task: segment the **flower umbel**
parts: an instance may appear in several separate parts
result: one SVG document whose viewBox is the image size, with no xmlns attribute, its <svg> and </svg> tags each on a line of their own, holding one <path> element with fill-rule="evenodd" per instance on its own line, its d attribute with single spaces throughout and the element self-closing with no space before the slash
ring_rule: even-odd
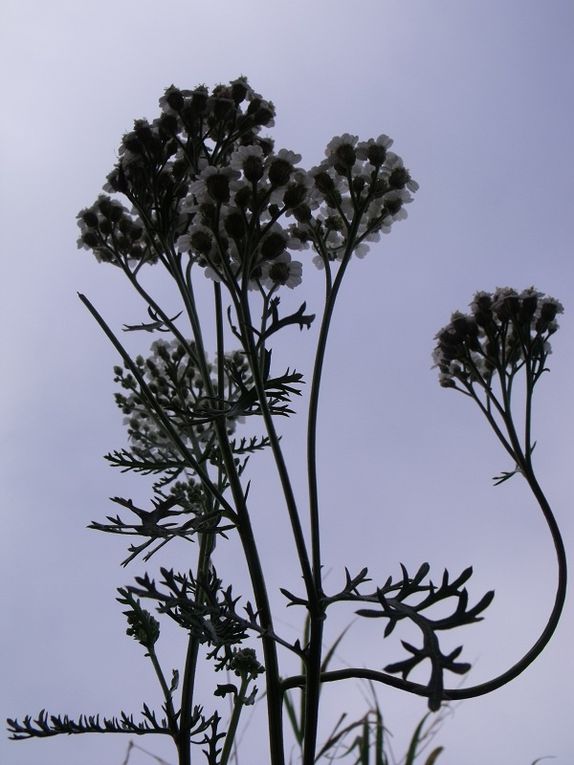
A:
<svg viewBox="0 0 574 765">
<path fill-rule="evenodd" d="M 535 383 L 545 369 L 545 362 L 551 351 L 549 338 L 559 328 L 555 317 L 564 310 L 559 301 L 538 291 L 533 286 L 519 293 L 512 288 L 497 288 L 494 293 L 482 292 L 476 293 L 470 305 L 471 311 L 468 315 L 456 312 L 452 315 L 450 323 L 440 330 L 435 337 L 437 342 L 433 355 L 433 360 L 440 373 L 439 379 L 441 386 L 467 390 L 477 383 L 486 388 L 490 387 L 493 376 L 497 374 L 502 378 L 514 376 L 519 369 L 525 367 Z"/>
</svg>

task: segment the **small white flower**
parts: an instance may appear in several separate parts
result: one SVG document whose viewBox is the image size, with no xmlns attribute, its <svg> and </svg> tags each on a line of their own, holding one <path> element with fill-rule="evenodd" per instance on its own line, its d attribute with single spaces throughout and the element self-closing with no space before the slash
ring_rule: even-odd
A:
<svg viewBox="0 0 574 765">
<path fill-rule="evenodd" d="M 338 136 L 333 137 L 329 142 L 325 150 L 325 154 L 328 158 L 333 155 L 339 147 L 346 145 L 353 147 L 357 144 L 358 136 L 353 135 L 345 133 L 345 134 Z"/>
<path fill-rule="evenodd" d="M 370 147 L 380 147 L 386 151 L 393 144 L 393 140 L 383 133 L 376 139 L 371 138 L 366 141 L 359 142 L 356 147 L 356 154 L 359 159 L 363 160 L 367 160 Z"/>
<path fill-rule="evenodd" d="M 237 186 L 237 180 L 241 174 L 229 166 L 223 167 L 218 167 L 210 165 L 202 170 L 198 179 L 190 185 L 187 200 L 192 195 L 196 197 L 198 202 L 214 199 L 216 201 L 221 202 L 226 200 L 219 198 L 212 185 L 217 178 L 226 179 L 230 196 L 235 191 Z"/>
<path fill-rule="evenodd" d="M 264 160 L 264 156 L 262 148 L 258 145 L 248 145 L 246 146 L 242 146 L 235 150 L 231 156 L 230 163 L 230 167 L 238 171 L 243 171 L 244 165 L 247 160 L 252 157 L 259 159 L 263 164 Z"/>
<path fill-rule="evenodd" d="M 174 104 L 179 102 L 183 103 L 184 97 L 191 95 L 189 90 L 182 91 L 172 84 L 165 90 L 164 95 L 160 97 L 159 102 L 160 109 L 167 114 L 177 114 L 179 111 L 171 106 L 170 101 Z"/>
<path fill-rule="evenodd" d="M 353 248 L 353 253 L 359 258 L 364 258 L 370 250 L 369 245 L 365 242 L 361 242 Z"/>
<path fill-rule="evenodd" d="M 532 286 L 522 291 L 519 295 L 520 299 L 526 299 L 534 297 L 539 298 L 543 298 L 544 294 L 536 289 L 534 286 Z"/>
<path fill-rule="evenodd" d="M 270 261 L 264 264 L 263 269 L 262 283 L 269 287 L 275 287 L 286 286 L 292 290 L 302 282 L 302 264 L 297 261 L 292 261 L 289 253 L 285 252 Z"/>
<path fill-rule="evenodd" d="M 277 152 L 276 157 L 290 163 L 293 167 L 294 166 L 301 161 L 302 157 L 301 155 L 286 149 L 281 149 Z"/>
<path fill-rule="evenodd" d="M 222 280 L 222 275 L 216 269 L 209 265 L 205 267 L 204 272 L 205 277 L 219 284 Z"/>
<path fill-rule="evenodd" d="M 396 175 L 399 171 L 405 174 L 406 177 L 406 181 L 403 186 L 412 192 L 416 192 L 419 188 L 419 184 L 411 178 L 408 170 L 404 166 L 402 159 L 397 155 L 392 152 L 388 152 L 384 168 L 384 174 L 388 181 L 394 174 Z"/>
</svg>

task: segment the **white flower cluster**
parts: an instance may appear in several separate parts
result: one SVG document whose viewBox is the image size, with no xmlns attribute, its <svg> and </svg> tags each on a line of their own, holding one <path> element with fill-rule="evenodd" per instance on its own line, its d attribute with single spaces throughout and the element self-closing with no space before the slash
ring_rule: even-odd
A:
<svg viewBox="0 0 574 765">
<path fill-rule="evenodd" d="M 299 167 L 301 156 L 284 148 L 275 152 L 272 139 L 259 135 L 262 128 L 274 125 L 274 105 L 253 91 L 244 77 L 209 90 L 203 85 L 188 91 L 170 86 L 160 99 L 161 114 L 153 123 L 141 118 L 123 138 L 116 166 L 108 176 L 106 191 L 126 197 L 133 207 L 130 213 L 116 200 L 104 196 L 78 216 L 82 233 L 78 246 L 93 250 L 98 259 L 126 267 L 159 260 L 169 267 L 178 254 L 186 255 L 205 269 L 205 274 L 235 290 L 256 289 L 267 295 L 283 287 L 294 288 L 302 282 L 302 263 L 292 253 L 313 246 L 317 266 L 355 254 L 361 258 L 368 250 L 368 244 L 390 230 L 393 223 L 406 217 L 405 207 L 418 187 L 400 158 L 390 150 L 392 140 L 385 135 L 359 142 L 357 136 L 346 134 L 333 138 L 327 146 L 325 160 L 309 172 Z"/>
<path fill-rule="evenodd" d="M 202 377 L 194 360 L 195 346 L 191 341 L 185 346 L 177 340 L 167 341 L 160 339 L 151 344 L 151 355 L 144 359 L 140 354 L 135 360 L 139 372 L 162 410 L 169 413 L 171 423 L 184 443 L 192 446 L 194 442 L 205 443 L 213 437 L 214 403 L 206 394 Z M 124 423 L 127 427 L 129 436 L 137 452 L 171 453 L 174 449 L 171 438 L 147 401 L 133 375 L 117 365 L 114 369 L 115 379 L 128 393 L 116 393 L 115 401 L 125 415 Z M 232 362 L 236 373 L 248 374 L 245 361 L 238 351 L 226 358 L 227 363 Z M 237 398 L 238 392 L 232 379 L 228 378 L 225 394 L 230 399 Z M 233 433 L 238 417 L 226 416 L 226 427 L 229 434 Z M 213 369 L 210 364 L 207 370 L 211 377 Z"/>
<path fill-rule="evenodd" d="M 310 171 L 314 184 L 310 197 L 311 208 L 315 210 L 314 221 L 301 221 L 295 231 L 301 232 L 302 238 L 311 237 L 311 231 L 317 224 L 324 236 L 324 246 L 314 260 L 319 267 L 323 266 L 325 258 L 332 260 L 341 259 L 350 247 L 358 257 L 363 257 L 369 250 L 368 242 L 379 241 L 381 233 L 388 233 L 395 221 L 405 219 L 407 215 L 404 205 L 412 201 L 412 194 L 418 189 L 418 185 L 411 177 L 399 156 L 388 150 L 393 141 L 385 134 L 359 143 L 357 135 L 343 134 L 332 139 L 325 150 L 326 158 L 321 164 Z"/>
<path fill-rule="evenodd" d="M 93 205 L 80 211 L 77 217 L 81 233 L 77 242 L 78 248 L 92 250 L 97 260 L 101 262 L 110 262 L 117 265 L 131 261 L 155 262 L 158 256 L 152 249 L 143 225 L 137 215 L 130 214 L 120 202 L 101 194 Z"/>
<path fill-rule="evenodd" d="M 559 301 L 531 287 L 519 293 L 514 288 L 496 288 L 495 293 L 477 292 L 470 304 L 471 314 L 454 313 L 449 324 L 441 329 L 435 337 L 437 344 L 433 353 L 434 366 L 439 368 L 439 382 L 444 387 L 458 387 L 457 382 L 469 389 L 475 381 L 487 387 L 492 376 L 497 373 L 501 376 L 514 372 L 526 363 L 536 378 L 543 369 L 546 358 L 551 351 L 548 339 L 558 328 L 556 315 L 563 312 L 563 307 Z"/>
<path fill-rule="evenodd" d="M 191 253 L 205 269 L 207 277 L 230 284 L 245 277 L 249 288 L 266 287 L 273 290 L 281 286 L 294 287 L 301 283 L 302 263 L 292 260 L 289 251 L 303 248 L 300 240 L 292 237 L 279 221 L 279 217 L 301 204 L 307 197 L 311 183 L 305 171 L 294 166 L 302 157 L 284 149 L 276 153 L 268 147 L 267 155 L 260 145 L 239 146 L 230 156 L 229 164 L 221 167 L 211 165 L 202 170 L 195 182 L 190 185 L 188 195 L 180 202 L 180 212 L 192 219 L 189 229 L 177 239 L 177 251 Z"/>
</svg>

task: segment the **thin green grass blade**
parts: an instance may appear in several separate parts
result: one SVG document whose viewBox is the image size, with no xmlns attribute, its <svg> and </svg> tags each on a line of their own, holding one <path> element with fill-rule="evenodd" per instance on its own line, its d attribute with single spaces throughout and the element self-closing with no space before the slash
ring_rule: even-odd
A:
<svg viewBox="0 0 574 765">
<path fill-rule="evenodd" d="M 323 744 L 316 757 L 316 761 L 320 759 L 320 757 L 324 755 L 338 743 L 352 730 L 364 724 L 364 717 L 347 725 L 344 729 L 338 730 L 341 723 L 346 716 L 344 712 L 339 719 L 327 741 Z M 358 747 L 361 739 L 359 735 L 350 746 L 344 751 L 343 757 L 349 754 Z M 360 763 L 360 757 L 356 762 L 356 763 Z"/>
<path fill-rule="evenodd" d="M 299 724 L 293 702 L 289 693 L 285 693 L 284 700 L 288 718 L 290 723 L 296 740 L 300 747 L 302 746 L 303 740 L 303 733 Z"/>
<path fill-rule="evenodd" d="M 351 625 L 348 625 L 340 634 L 325 655 L 324 659 L 321 666 L 321 672 L 325 672 L 336 650 L 346 633 L 349 629 Z"/>
<path fill-rule="evenodd" d="M 444 751 L 444 747 L 440 746 L 432 751 L 426 761 L 424 765 L 434 765 L 436 761 L 440 754 Z"/>
<path fill-rule="evenodd" d="M 421 720 L 415 729 L 409 745 L 405 761 L 405 765 L 414 765 L 415 758 L 417 753 L 418 744 L 419 744 L 422 736 L 423 728 L 428 718 L 431 713 L 427 713 Z"/>
<path fill-rule="evenodd" d="M 375 716 L 375 765 L 387 765 L 388 762 L 384 750 L 384 728 L 382 716 L 380 709 L 377 702 L 374 712 Z"/>
<path fill-rule="evenodd" d="M 364 722 L 362 735 L 361 740 L 361 761 L 360 759 L 361 765 L 369 765 L 370 741 L 370 728 L 368 720 L 368 716 Z"/>
</svg>

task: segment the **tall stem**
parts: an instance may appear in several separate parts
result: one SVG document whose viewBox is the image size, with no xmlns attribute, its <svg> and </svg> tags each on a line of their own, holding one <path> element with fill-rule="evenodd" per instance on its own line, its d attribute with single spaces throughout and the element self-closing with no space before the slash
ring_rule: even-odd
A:
<svg viewBox="0 0 574 765">
<path fill-rule="evenodd" d="M 340 266 L 327 299 L 320 330 L 314 366 L 310 397 L 307 436 L 307 463 L 312 554 L 312 571 L 314 588 L 318 598 L 309 604 L 310 628 L 309 652 L 307 666 L 305 697 L 305 709 L 303 765 L 313 765 L 315 758 L 319 711 L 319 702 L 321 678 L 322 645 L 325 614 L 321 599 L 323 594 L 322 585 L 319 508 L 316 450 L 317 446 L 317 422 L 319 395 L 327 341 L 333 313 L 341 283 L 352 253 L 360 215 L 357 214 L 348 234 L 348 244 Z"/>
<path fill-rule="evenodd" d="M 270 753 L 272 765 L 284 765 L 284 755 L 282 713 L 282 692 L 280 686 L 278 661 L 276 647 L 273 637 L 273 621 L 264 576 L 243 491 L 234 461 L 225 424 L 225 417 L 215 419 L 214 424 L 227 478 L 229 482 L 237 515 L 236 524 L 245 555 L 261 624 L 264 631 L 262 642 L 266 671 L 268 716 L 269 724 Z M 207 366 L 200 324 L 195 305 L 190 281 L 186 284 L 180 271 L 176 269 L 175 278 L 184 302 L 192 327 L 201 365 L 203 361 L 204 384 L 210 396 L 214 394 Z M 223 339 L 222 332 L 221 303 L 216 290 L 216 314 L 218 342 L 221 351 Z M 180 765 L 188 765 L 186 761 Z"/>
<path fill-rule="evenodd" d="M 191 765 L 191 746 L 190 737 L 195 685 L 199 647 L 199 641 L 192 633 L 189 637 L 183 678 L 181 697 L 181 712 L 179 730 L 178 750 L 179 756 L 179 765 Z M 213 541 L 210 534 L 203 534 L 201 540 L 197 568 L 197 580 L 201 581 L 200 577 L 205 577 L 208 573 L 211 554 L 213 547 Z M 200 598 L 199 591 L 197 597 Z"/>
<path fill-rule="evenodd" d="M 298 556 L 300 563 L 308 597 L 314 598 L 313 576 L 295 497 L 287 468 L 267 399 L 264 382 L 261 372 L 258 355 L 251 329 L 251 318 L 249 305 L 247 300 L 243 299 L 240 304 L 241 308 L 240 316 L 245 347 L 247 351 L 254 383 L 266 430 L 277 469 L 287 508 Z"/>
</svg>

